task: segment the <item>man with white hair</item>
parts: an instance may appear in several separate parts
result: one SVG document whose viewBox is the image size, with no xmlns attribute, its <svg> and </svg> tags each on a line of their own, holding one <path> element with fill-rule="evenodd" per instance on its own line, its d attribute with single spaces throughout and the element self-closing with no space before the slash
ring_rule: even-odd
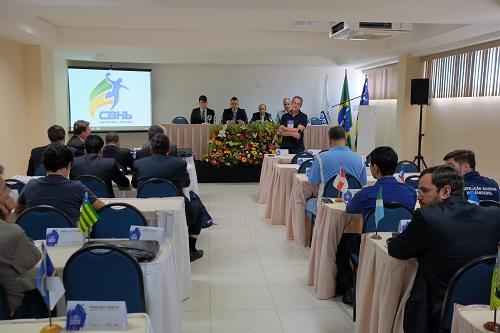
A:
<svg viewBox="0 0 500 333">
<path fill-rule="evenodd" d="M 276 119 L 276 123 L 278 123 L 279 124 L 283 115 L 290 112 L 291 108 L 291 102 L 289 98 L 284 98 L 282 102 L 283 102 L 283 110 L 277 112 Z"/>
</svg>

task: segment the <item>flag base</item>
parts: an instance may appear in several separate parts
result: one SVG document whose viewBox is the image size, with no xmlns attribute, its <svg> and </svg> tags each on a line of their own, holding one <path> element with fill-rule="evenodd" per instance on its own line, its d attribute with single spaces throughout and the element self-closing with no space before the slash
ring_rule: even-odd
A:
<svg viewBox="0 0 500 333">
<path fill-rule="evenodd" d="M 62 331 L 63 329 L 62 327 L 56 324 L 51 324 L 53 325 L 47 324 L 49 325 L 45 325 L 40 331 L 40 333 L 58 333 Z"/>
<path fill-rule="evenodd" d="M 378 240 L 382 239 L 382 237 L 376 233 L 374 234 L 369 238 L 376 240 Z"/>
<path fill-rule="evenodd" d="M 335 200 L 333 201 L 338 202 L 343 202 L 343 199 L 341 198 L 335 198 Z"/>
<path fill-rule="evenodd" d="M 491 322 L 487 322 L 482 326 L 487 330 L 493 332 L 500 332 L 500 324 L 496 323 L 497 322 L 493 322 L 489 321 Z"/>
</svg>

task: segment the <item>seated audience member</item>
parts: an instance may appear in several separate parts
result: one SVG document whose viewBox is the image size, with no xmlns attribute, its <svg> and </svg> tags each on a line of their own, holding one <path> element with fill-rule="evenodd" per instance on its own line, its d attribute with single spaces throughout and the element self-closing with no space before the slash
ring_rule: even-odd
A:
<svg viewBox="0 0 500 333">
<path fill-rule="evenodd" d="M 45 149 L 47 145 L 38 147 L 32 149 L 31 152 L 28 164 L 27 173 L 25 173 L 29 176 L 35 176 L 36 170 L 43 170 L 43 154 Z M 64 144 L 65 140 L 66 133 L 63 127 L 57 125 L 53 125 L 47 130 L 47 134 L 49 139 L 51 143 L 55 142 L 59 142 Z"/>
<path fill-rule="evenodd" d="M 92 175 L 102 180 L 106 184 L 109 194 L 114 197 L 112 181 L 121 187 L 129 187 L 130 183 L 128 179 L 120 170 L 116 162 L 113 158 L 101 158 L 104 143 L 101 137 L 97 135 L 89 135 L 85 143 L 86 155 L 74 158 L 70 174 L 70 179 L 85 175 Z"/>
<path fill-rule="evenodd" d="M 267 108 L 265 104 L 260 104 L 258 107 L 258 112 L 253 113 L 252 118 L 250 121 L 250 122 L 254 122 L 258 121 L 262 122 L 267 121 L 272 121 L 271 114 L 270 115 L 267 111 L 266 113 Z"/>
<path fill-rule="evenodd" d="M 383 146 L 375 148 L 370 154 L 370 170 L 372 175 L 377 181 L 374 185 L 363 189 L 356 194 L 348 203 L 346 209 L 347 213 L 354 214 L 361 214 L 366 215 L 375 208 L 376 198 L 380 188 L 383 187 L 383 199 L 385 203 L 394 202 L 400 203 L 414 211 L 416 200 L 416 191 L 411 187 L 406 184 L 400 182 L 393 176 L 398 161 L 398 157 L 395 151 L 390 147 Z"/>
<path fill-rule="evenodd" d="M 465 197 L 468 198 L 471 192 L 474 190 L 480 200 L 492 200 L 499 201 L 499 187 L 497 182 L 493 179 L 482 176 L 475 170 L 476 164 L 475 155 L 473 151 L 469 150 L 455 150 L 455 151 L 448 153 L 443 159 L 446 164 L 451 166 L 457 170 L 464 177 L 464 185 Z"/>
<path fill-rule="evenodd" d="M 133 169 L 133 164 L 134 160 L 130 149 L 126 148 L 121 148 L 118 134 L 114 132 L 109 132 L 105 138 L 106 144 L 103 149 L 102 158 L 113 158 L 116 162 L 125 175 L 128 173 L 128 168 Z"/>
<path fill-rule="evenodd" d="M 16 281 L 20 275 L 32 269 L 38 263 L 41 258 L 41 253 L 18 225 L 4 222 L 16 204 L 9 194 L 10 190 L 6 185 L 2 176 L 4 167 L 0 166 L 0 279 L 6 288 L 9 306 L 12 315 L 23 299 L 23 290 L 21 290 L 19 285 Z"/>
<path fill-rule="evenodd" d="M 290 112 L 291 108 L 291 102 L 289 98 L 284 98 L 282 102 L 283 102 L 283 110 L 277 112 L 276 119 L 276 123 L 279 124 L 280 124 L 281 121 L 281 117 L 285 114 Z"/>
<path fill-rule="evenodd" d="M 83 120 L 79 120 L 74 123 L 73 128 L 74 135 L 70 139 L 67 143 L 68 147 L 74 148 L 74 157 L 85 155 L 85 141 L 87 137 L 91 134 L 90 126 L 89 122 Z"/>
<path fill-rule="evenodd" d="M 66 146 L 59 143 L 52 143 L 46 149 L 44 153 L 44 166 L 47 171 L 47 176 L 35 179 L 31 179 L 25 186 L 18 199 L 15 210 L 17 214 L 22 213 L 25 209 L 40 205 L 47 205 L 52 206 L 66 213 L 75 227 L 79 219 L 80 209 L 85 193 L 88 193 L 89 200 L 93 205 L 95 209 L 100 209 L 104 204 L 85 186 L 81 182 L 68 179 L 73 157 L 71 150 Z"/>
<path fill-rule="evenodd" d="M 406 230 L 388 242 L 388 252 L 390 256 L 400 259 L 418 258 L 419 263 L 417 273 L 410 296 L 406 304 L 404 318 L 404 332 L 435 332 L 438 325 L 444 294 L 452 276 L 466 263 L 476 258 L 487 255 L 495 255 L 497 251 L 497 244 L 500 238 L 500 207 L 483 207 L 469 203 L 464 198 L 464 184 L 462 176 L 453 168 L 449 166 L 437 166 L 422 171 L 419 181 L 419 200 L 421 209 L 416 210 Z"/>
<path fill-rule="evenodd" d="M 148 130 L 147 135 L 148 139 L 148 143 L 143 144 L 142 149 L 136 152 L 136 156 L 135 159 L 137 160 L 142 158 L 151 156 L 150 141 L 154 135 L 158 134 L 159 133 L 164 134 L 164 129 L 160 126 L 156 125 L 152 125 Z M 177 156 L 177 146 L 173 144 L 170 145 L 170 150 L 168 154 L 170 156 Z"/>
<path fill-rule="evenodd" d="M 224 124 L 233 124 L 237 123 L 241 125 L 241 124 L 248 123 L 248 119 L 246 114 L 245 109 L 243 109 L 239 108 L 239 101 L 237 97 L 232 97 L 230 101 L 230 105 L 231 107 L 227 109 L 224 109 L 222 118 L 221 123 Z"/>
<path fill-rule="evenodd" d="M 134 162 L 134 171 L 132 181 L 133 187 L 139 187 L 148 180 L 154 178 L 160 178 L 169 180 L 175 185 L 178 191 L 179 195 L 183 196 L 183 188 L 189 186 L 190 180 L 187 170 L 187 162 L 176 157 L 167 156 L 170 146 L 168 137 L 161 133 L 157 133 L 151 140 L 151 148 L 152 156 L 143 158 Z M 192 205 L 189 200 L 185 198 L 186 212 L 188 227 L 189 237 L 190 257 L 191 261 L 197 260 L 203 256 L 203 250 L 196 250 L 196 242 L 201 230 L 201 222 L 198 209 Z"/>
<path fill-rule="evenodd" d="M 277 133 L 283 136 L 280 148 L 289 150 L 289 153 L 294 154 L 304 151 L 304 144 L 303 140 L 304 132 L 308 122 L 307 115 L 300 110 L 303 100 L 299 95 L 292 98 L 291 106 L 291 111 L 282 116 L 280 122 L 280 126 Z"/>
<path fill-rule="evenodd" d="M 204 94 L 199 97 L 199 107 L 192 110 L 190 121 L 191 124 L 201 124 L 205 123 L 214 124 L 215 118 L 215 114 L 214 110 L 208 108 L 207 105 L 207 98 Z"/>
</svg>

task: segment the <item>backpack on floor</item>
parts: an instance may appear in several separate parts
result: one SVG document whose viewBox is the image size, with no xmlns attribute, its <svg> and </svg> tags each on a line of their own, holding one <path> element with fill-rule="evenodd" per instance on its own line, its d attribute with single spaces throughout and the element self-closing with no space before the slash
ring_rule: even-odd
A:
<svg viewBox="0 0 500 333">
<path fill-rule="evenodd" d="M 190 196 L 190 200 L 192 204 L 196 205 L 200 209 L 200 213 L 202 222 L 202 228 L 207 228 L 213 225 L 213 220 L 206 208 L 203 204 L 200 198 L 195 192 L 191 191 L 189 192 Z"/>
</svg>

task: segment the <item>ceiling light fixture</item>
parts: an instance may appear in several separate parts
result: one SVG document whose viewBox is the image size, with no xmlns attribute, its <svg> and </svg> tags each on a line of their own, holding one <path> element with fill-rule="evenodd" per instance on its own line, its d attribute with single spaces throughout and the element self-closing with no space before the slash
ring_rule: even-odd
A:
<svg viewBox="0 0 500 333">
<path fill-rule="evenodd" d="M 297 27 L 309 27 L 313 26 L 317 24 L 317 22 L 312 20 L 298 20 L 294 22 L 293 25 Z"/>
</svg>

